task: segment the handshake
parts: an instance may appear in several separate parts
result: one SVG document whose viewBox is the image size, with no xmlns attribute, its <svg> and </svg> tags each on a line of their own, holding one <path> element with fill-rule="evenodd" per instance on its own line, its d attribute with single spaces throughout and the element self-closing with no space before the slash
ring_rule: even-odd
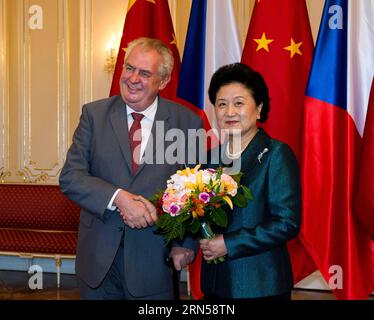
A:
<svg viewBox="0 0 374 320">
<path fill-rule="evenodd" d="M 155 206 L 149 201 L 143 197 L 139 195 L 135 195 L 124 190 L 120 190 L 113 201 L 113 205 L 117 207 L 117 210 L 120 214 L 124 222 L 128 226 L 133 229 L 138 228 L 136 229 L 146 228 L 153 225 L 158 219 L 157 212 Z"/>
</svg>

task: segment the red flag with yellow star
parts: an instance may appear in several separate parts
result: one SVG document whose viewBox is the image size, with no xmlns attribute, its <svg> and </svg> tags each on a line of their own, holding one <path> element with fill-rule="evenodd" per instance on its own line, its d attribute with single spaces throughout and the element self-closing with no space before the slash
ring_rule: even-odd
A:
<svg viewBox="0 0 374 320">
<path fill-rule="evenodd" d="M 270 103 L 270 111 L 268 120 L 262 126 L 273 138 L 278 139 L 288 144 L 293 150 L 299 160 L 301 153 L 303 112 L 304 108 L 304 96 L 313 54 L 313 42 L 305 0 L 286 0 L 280 1 L 258 0 L 255 4 L 242 56 L 242 62 L 250 66 L 261 73 L 269 87 Z M 288 243 L 291 256 L 295 283 L 317 269 L 313 261 L 300 240 L 296 238 Z"/>
<path fill-rule="evenodd" d="M 247 64 L 262 74 L 269 87 L 271 102 L 271 107 L 268 120 L 263 126 L 273 137 L 289 144 L 299 159 L 300 155 L 304 95 L 313 53 L 313 42 L 305 0 L 285 0 L 281 1 L 261 0 L 256 1 L 249 28 L 242 57 L 242 62 Z"/>
<path fill-rule="evenodd" d="M 166 88 L 161 91 L 159 95 L 172 100 L 177 100 L 176 95 L 178 84 L 179 73 L 181 64 L 169 8 L 168 0 L 129 0 L 128 8 L 121 41 L 111 87 L 110 96 L 116 95 L 120 94 L 120 88 L 119 83 L 124 61 L 125 51 L 129 42 L 140 37 L 145 37 L 156 38 L 168 44 L 174 55 L 174 67 L 170 81 Z"/>
</svg>

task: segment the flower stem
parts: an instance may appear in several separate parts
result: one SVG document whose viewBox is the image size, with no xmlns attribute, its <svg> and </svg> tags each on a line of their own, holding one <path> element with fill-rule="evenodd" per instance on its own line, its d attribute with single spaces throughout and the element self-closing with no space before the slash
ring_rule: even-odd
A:
<svg viewBox="0 0 374 320">
<path fill-rule="evenodd" d="M 208 222 L 203 221 L 201 224 L 201 228 L 202 236 L 204 239 L 211 239 L 215 237 L 215 235 L 210 226 Z"/>
<path fill-rule="evenodd" d="M 205 239 L 213 239 L 215 236 L 215 234 L 212 230 L 209 223 L 208 223 L 204 221 L 201 224 L 201 229 L 202 237 Z M 215 264 L 225 261 L 225 257 L 220 257 L 216 259 L 215 259 L 212 261 L 207 261 L 208 265 L 209 264 L 213 262 Z"/>
</svg>

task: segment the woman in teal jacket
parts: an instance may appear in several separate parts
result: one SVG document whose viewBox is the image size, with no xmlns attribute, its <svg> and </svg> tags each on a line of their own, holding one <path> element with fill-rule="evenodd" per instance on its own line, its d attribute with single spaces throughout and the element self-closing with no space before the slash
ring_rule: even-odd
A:
<svg viewBox="0 0 374 320">
<path fill-rule="evenodd" d="M 298 234 L 301 220 L 301 193 L 299 171 L 297 161 L 291 149 L 285 144 L 272 138 L 262 129 L 257 127 L 257 123 L 266 121 L 270 107 L 268 89 L 262 76 L 244 64 L 237 63 L 221 67 L 213 76 L 209 88 L 209 99 L 214 104 L 218 127 L 229 135 L 227 141 L 221 146 L 225 164 L 228 159 L 239 162 L 243 175 L 241 183 L 250 189 L 254 197 L 245 208 L 235 208 L 233 212 L 228 212 L 229 222 L 225 230 L 218 231 L 216 237 L 210 240 L 201 240 L 200 244 L 203 254 L 201 285 L 206 299 L 223 299 L 227 298 L 242 299 L 290 299 L 293 282 L 292 270 L 286 242 Z M 220 263 L 209 263 L 221 256 L 225 256 L 225 261 Z"/>
</svg>

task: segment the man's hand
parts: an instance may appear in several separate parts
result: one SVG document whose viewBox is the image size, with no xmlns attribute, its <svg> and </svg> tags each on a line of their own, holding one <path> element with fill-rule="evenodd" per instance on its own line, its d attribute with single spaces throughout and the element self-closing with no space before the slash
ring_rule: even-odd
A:
<svg viewBox="0 0 374 320">
<path fill-rule="evenodd" d="M 134 197 L 134 200 L 139 201 L 145 206 L 150 213 L 153 220 L 155 223 L 158 219 L 158 217 L 156 208 L 150 201 L 146 199 L 142 196 L 140 195 L 138 195 Z"/>
<path fill-rule="evenodd" d="M 227 254 L 227 250 L 222 233 L 221 234 L 212 239 L 206 239 L 200 240 L 200 247 L 202 251 L 203 256 L 206 261 L 211 261 L 224 256 Z"/>
<path fill-rule="evenodd" d="M 175 269 L 179 271 L 194 260 L 195 254 L 193 250 L 187 248 L 179 247 L 172 247 L 172 248 L 169 255 L 173 260 Z"/>
<path fill-rule="evenodd" d="M 153 225 L 156 220 L 154 212 L 148 204 L 148 208 L 144 203 L 137 198 L 139 197 L 124 190 L 120 190 L 112 203 L 119 209 L 120 214 L 124 221 L 129 227 L 134 228 L 145 228 L 149 226 Z"/>
</svg>

